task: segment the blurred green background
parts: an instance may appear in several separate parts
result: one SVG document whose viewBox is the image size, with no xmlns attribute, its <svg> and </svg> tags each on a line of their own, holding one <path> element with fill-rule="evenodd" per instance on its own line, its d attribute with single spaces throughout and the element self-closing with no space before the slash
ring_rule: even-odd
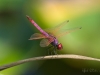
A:
<svg viewBox="0 0 100 75">
<path fill-rule="evenodd" d="M 100 58 L 100 0 L 0 0 L 0 66 L 6 64 L 16 61 L 32 57 L 41 56 L 43 56 L 47 54 L 47 48 L 42 48 L 39 46 L 40 40 L 36 40 L 32 41 L 28 40 L 33 33 L 40 32 L 27 20 L 26 15 L 29 15 L 40 27 L 44 29 L 53 27 L 61 23 L 66 20 L 69 20 L 69 23 L 63 28 L 68 29 L 69 28 L 80 27 L 81 25 L 82 29 L 78 30 L 60 38 L 59 39 L 59 43 L 60 41 L 63 45 L 63 49 L 62 51 L 58 51 L 58 54 L 75 54 L 93 57 L 96 58 Z M 48 75 L 64 75 L 71 74 L 69 75 L 79 74 L 83 74 L 90 73 L 89 69 L 93 69 L 99 71 L 99 72 L 91 72 L 92 74 L 95 73 L 100 73 L 100 67 L 100 63 L 95 61 L 78 60 L 68 59 L 56 59 L 56 60 L 36 61 L 35 61 L 10 68 L 0 72 L 0 75 Z M 89 71 L 85 73 L 84 73 L 87 69 Z"/>
</svg>

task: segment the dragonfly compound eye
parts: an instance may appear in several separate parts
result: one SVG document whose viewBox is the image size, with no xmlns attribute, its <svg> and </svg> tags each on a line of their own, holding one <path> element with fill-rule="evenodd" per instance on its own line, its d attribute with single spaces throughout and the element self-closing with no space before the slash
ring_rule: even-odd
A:
<svg viewBox="0 0 100 75">
<path fill-rule="evenodd" d="M 61 43 L 57 45 L 57 49 L 60 50 L 63 48 L 62 44 Z"/>
</svg>

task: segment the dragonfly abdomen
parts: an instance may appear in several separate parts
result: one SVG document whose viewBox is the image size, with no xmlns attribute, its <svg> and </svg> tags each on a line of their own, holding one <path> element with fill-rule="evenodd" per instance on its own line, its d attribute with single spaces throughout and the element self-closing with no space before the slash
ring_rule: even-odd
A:
<svg viewBox="0 0 100 75">
<path fill-rule="evenodd" d="M 47 37 L 49 37 L 49 34 L 47 33 L 38 26 L 37 23 L 28 16 L 27 15 L 28 20 L 38 29 L 41 33 Z"/>
</svg>

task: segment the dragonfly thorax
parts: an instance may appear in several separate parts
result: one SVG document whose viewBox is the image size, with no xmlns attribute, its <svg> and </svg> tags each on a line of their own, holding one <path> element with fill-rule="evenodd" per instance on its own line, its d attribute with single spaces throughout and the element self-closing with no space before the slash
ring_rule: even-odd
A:
<svg viewBox="0 0 100 75">
<path fill-rule="evenodd" d="M 57 46 L 58 44 L 58 40 L 54 37 L 52 38 L 54 38 L 53 42 L 50 43 L 54 46 Z"/>
<path fill-rule="evenodd" d="M 51 44 L 54 46 L 56 46 L 58 50 L 61 50 L 63 47 L 61 43 L 58 43 L 58 40 L 54 37 L 53 36 L 54 40 Z"/>
</svg>

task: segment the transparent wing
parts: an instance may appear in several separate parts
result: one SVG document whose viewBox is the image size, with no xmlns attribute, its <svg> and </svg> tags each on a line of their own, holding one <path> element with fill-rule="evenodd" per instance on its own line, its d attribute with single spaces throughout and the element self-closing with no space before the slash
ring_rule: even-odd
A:
<svg viewBox="0 0 100 75">
<path fill-rule="evenodd" d="M 54 39 L 50 38 L 46 39 L 42 39 L 40 43 L 41 48 L 42 47 L 45 47 L 49 45 L 50 43 L 54 41 Z"/>
<path fill-rule="evenodd" d="M 56 38 L 58 38 L 69 33 L 73 32 L 82 28 L 83 27 L 78 27 L 76 28 L 75 28 L 63 30 L 58 34 L 57 33 Z"/>
<path fill-rule="evenodd" d="M 65 25 L 70 21 L 68 20 L 65 21 L 53 28 L 44 29 L 46 32 L 54 34 L 57 32 Z"/>
<path fill-rule="evenodd" d="M 34 33 L 30 38 L 29 40 L 34 40 L 38 39 L 47 38 L 45 36 L 39 33 Z"/>
</svg>

